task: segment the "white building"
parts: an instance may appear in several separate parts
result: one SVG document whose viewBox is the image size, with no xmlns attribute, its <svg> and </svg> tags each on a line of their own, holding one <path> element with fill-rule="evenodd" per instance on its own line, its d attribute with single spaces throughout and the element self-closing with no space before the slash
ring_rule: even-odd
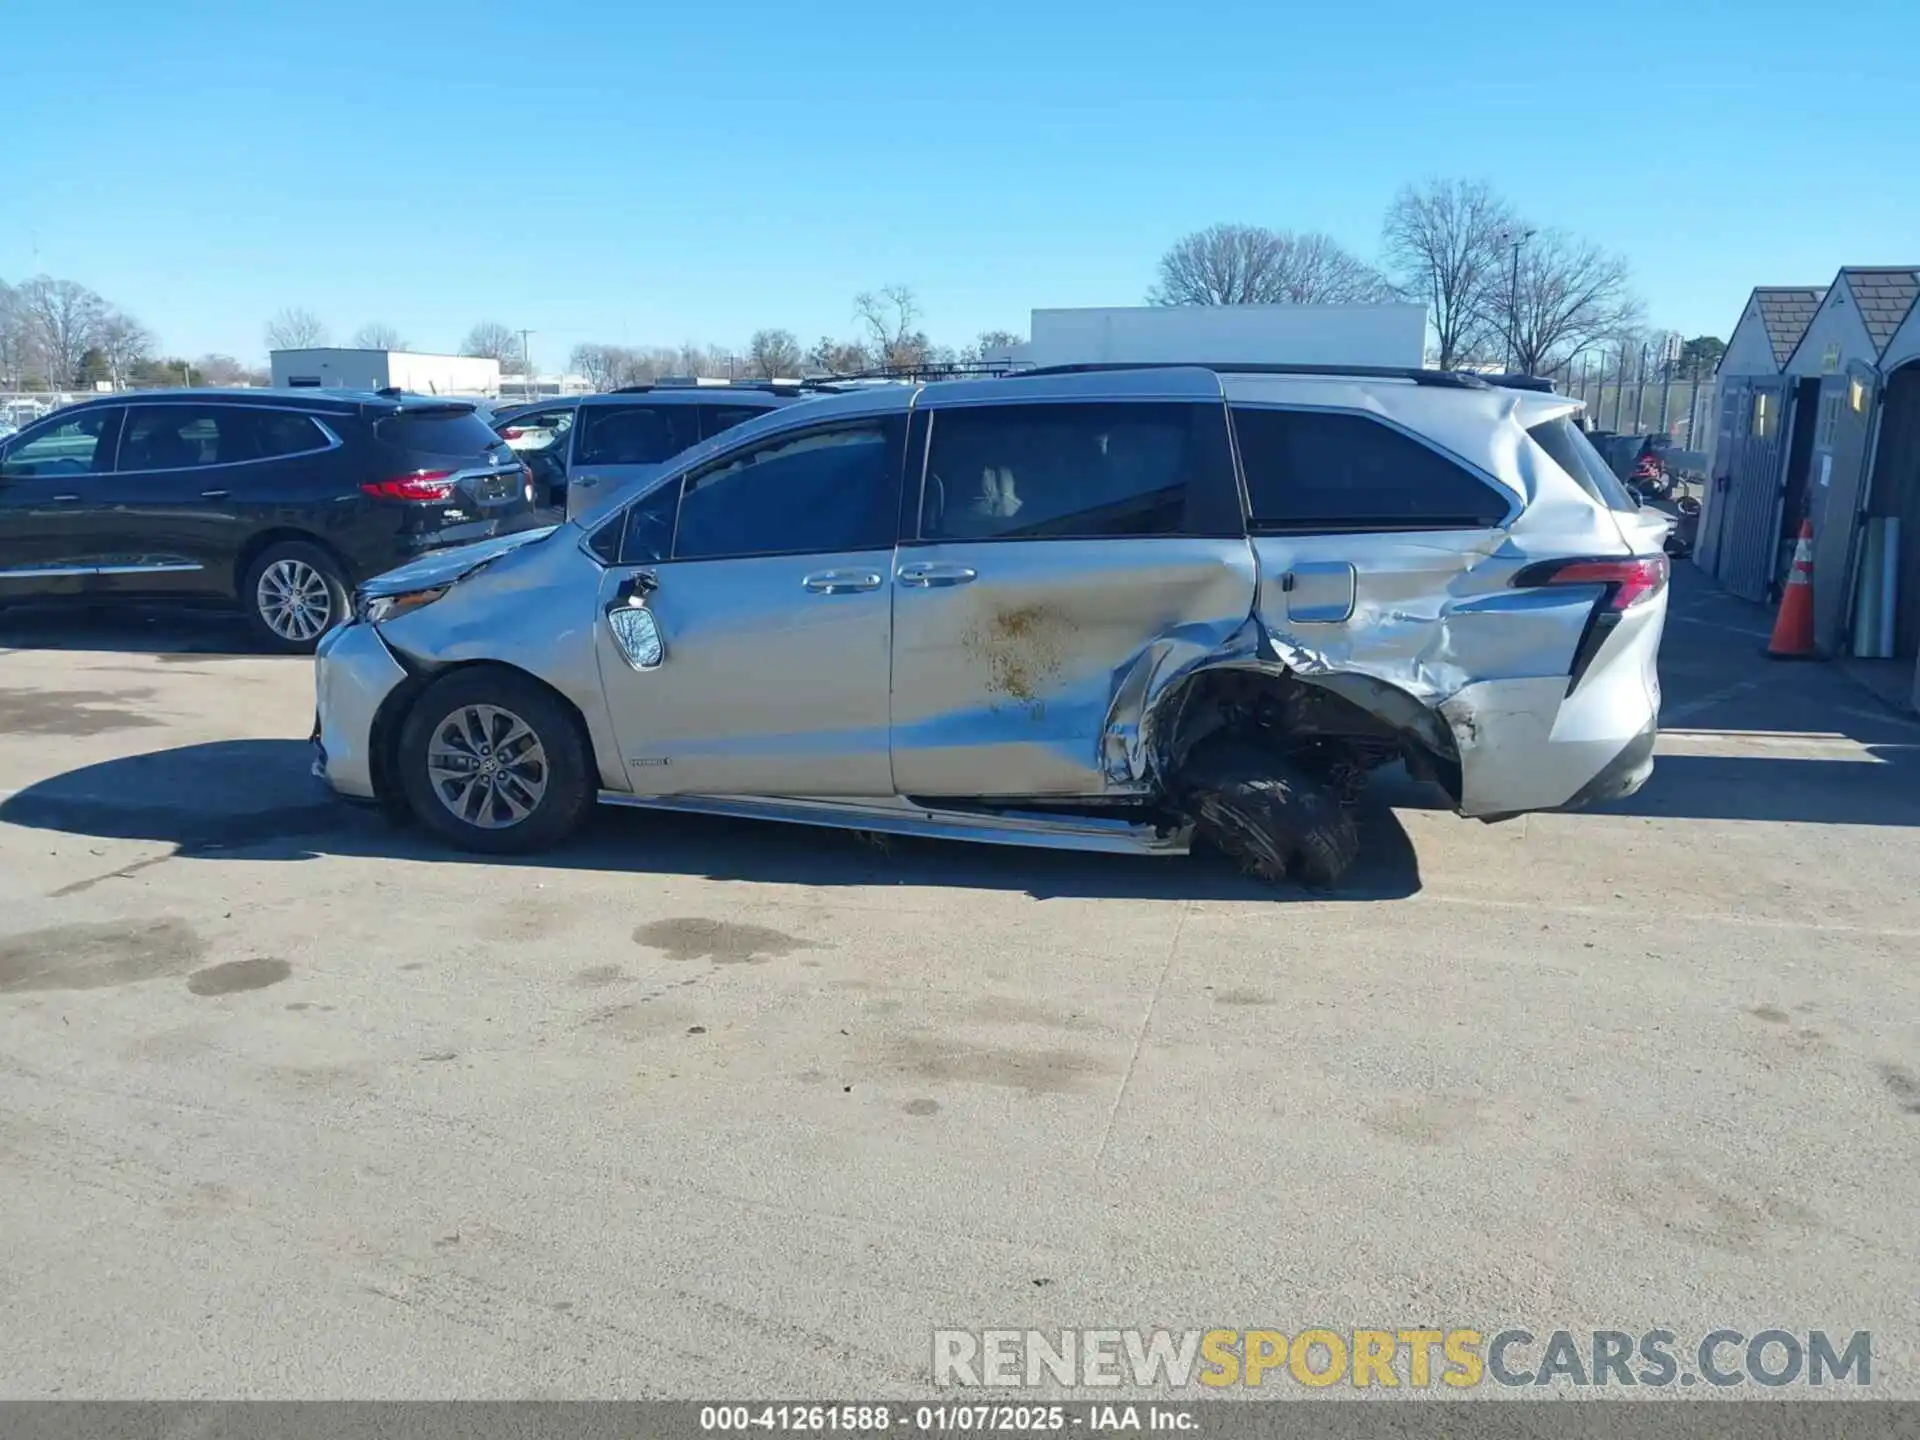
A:
<svg viewBox="0 0 1920 1440">
<path fill-rule="evenodd" d="M 1417 367 L 1423 364 L 1426 336 L 1425 308 L 1414 304 L 1357 304 L 1345 305 L 1153 306 L 1033 310 L 1029 342 L 986 356 L 986 360 L 1020 365 L 1175 363 L 1306 364 Z"/>
<path fill-rule="evenodd" d="M 375 390 L 391 387 L 413 393 L 497 397 L 501 392 L 501 370 L 498 360 L 488 358 L 380 350 L 329 347 L 270 351 L 272 382 L 275 387 Z"/>
</svg>

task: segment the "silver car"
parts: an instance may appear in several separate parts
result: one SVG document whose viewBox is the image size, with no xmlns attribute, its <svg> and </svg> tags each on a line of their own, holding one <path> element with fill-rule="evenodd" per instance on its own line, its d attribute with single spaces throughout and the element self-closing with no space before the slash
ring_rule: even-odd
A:
<svg viewBox="0 0 1920 1440">
<path fill-rule="evenodd" d="M 1666 609 L 1665 521 L 1644 516 L 1575 426 L 1576 401 L 1439 372 L 1337 372 L 1163 366 L 1059 371 L 834 394 L 753 420 L 695 448 L 589 520 L 433 555 L 361 587 L 353 622 L 329 634 L 318 653 L 317 771 L 340 793 L 403 808 L 458 847 L 505 854 L 556 844 L 599 802 L 1008 844 L 1167 854 L 1207 841 L 1263 876 L 1331 884 L 1358 849 L 1351 805 L 1366 772 L 1395 761 L 1444 788 L 1461 814 L 1489 820 L 1631 794 L 1650 774 L 1660 696 L 1655 661 Z"/>
<path fill-rule="evenodd" d="M 638 385 L 605 394 L 581 397 L 570 404 L 571 423 L 556 428 L 539 456 L 545 463 L 550 494 L 564 495 L 564 512 L 570 520 L 604 510 L 611 499 L 628 487 L 657 477 L 682 451 L 770 411 L 806 398 L 805 392 L 785 386 L 716 383 L 695 385 Z"/>
</svg>

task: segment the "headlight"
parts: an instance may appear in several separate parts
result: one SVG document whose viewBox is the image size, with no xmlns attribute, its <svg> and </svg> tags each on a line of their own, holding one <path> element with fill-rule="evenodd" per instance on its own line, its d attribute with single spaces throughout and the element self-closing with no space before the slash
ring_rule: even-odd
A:
<svg viewBox="0 0 1920 1440">
<path fill-rule="evenodd" d="M 450 587 L 443 585 L 437 587 L 374 597 L 358 596 L 356 602 L 356 619 L 367 622 L 377 623 L 393 619 L 428 605 L 445 595 Z"/>
</svg>

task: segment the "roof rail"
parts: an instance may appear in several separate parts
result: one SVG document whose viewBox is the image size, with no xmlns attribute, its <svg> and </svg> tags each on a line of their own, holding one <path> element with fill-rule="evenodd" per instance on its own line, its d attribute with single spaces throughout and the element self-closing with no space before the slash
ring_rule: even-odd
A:
<svg viewBox="0 0 1920 1440">
<path fill-rule="evenodd" d="M 1520 372 L 1484 374 L 1479 377 L 1492 387 L 1522 389 L 1547 393 L 1557 393 L 1552 378 Z"/>
<path fill-rule="evenodd" d="M 1020 370 L 1020 375 L 1053 375 L 1178 368 L 1194 368 L 1224 373 L 1402 379 L 1418 384 L 1444 388 L 1477 389 L 1490 388 L 1480 376 L 1465 372 L 1414 367 L 1258 362 L 1146 361 L 1064 364 Z"/>
<path fill-rule="evenodd" d="M 724 393 L 730 390 L 747 390 L 785 395 L 800 395 L 808 385 L 807 381 L 736 380 L 704 383 L 677 378 L 663 378 L 659 380 L 617 387 L 604 393 L 615 394 L 645 393 L 656 390 L 706 390 Z"/>
<path fill-rule="evenodd" d="M 929 362 L 877 366 L 850 372 L 831 373 L 816 377 L 810 377 L 801 383 L 812 386 L 827 387 L 840 382 L 879 380 L 928 381 L 971 378 L 997 378 L 1016 373 L 1028 373 L 1008 362 L 970 361 Z"/>
</svg>

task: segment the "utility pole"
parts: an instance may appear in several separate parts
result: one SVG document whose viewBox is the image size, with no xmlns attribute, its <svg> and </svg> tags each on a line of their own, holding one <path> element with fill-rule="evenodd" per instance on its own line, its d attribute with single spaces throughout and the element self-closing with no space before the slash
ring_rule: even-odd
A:
<svg viewBox="0 0 1920 1440">
<path fill-rule="evenodd" d="M 519 333 L 522 340 L 523 388 L 523 398 L 529 400 L 534 398 L 534 381 L 529 344 L 529 337 L 533 333 L 530 329 L 522 328 Z"/>
<path fill-rule="evenodd" d="M 1506 237 L 1512 253 L 1505 367 L 1511 373 L 1517 356 L 1517 304 L 1519 259 L 1522 248 L 1537 232 L 1529 229 L 1516 236 L 1509 232 Z"/>
</svg>

